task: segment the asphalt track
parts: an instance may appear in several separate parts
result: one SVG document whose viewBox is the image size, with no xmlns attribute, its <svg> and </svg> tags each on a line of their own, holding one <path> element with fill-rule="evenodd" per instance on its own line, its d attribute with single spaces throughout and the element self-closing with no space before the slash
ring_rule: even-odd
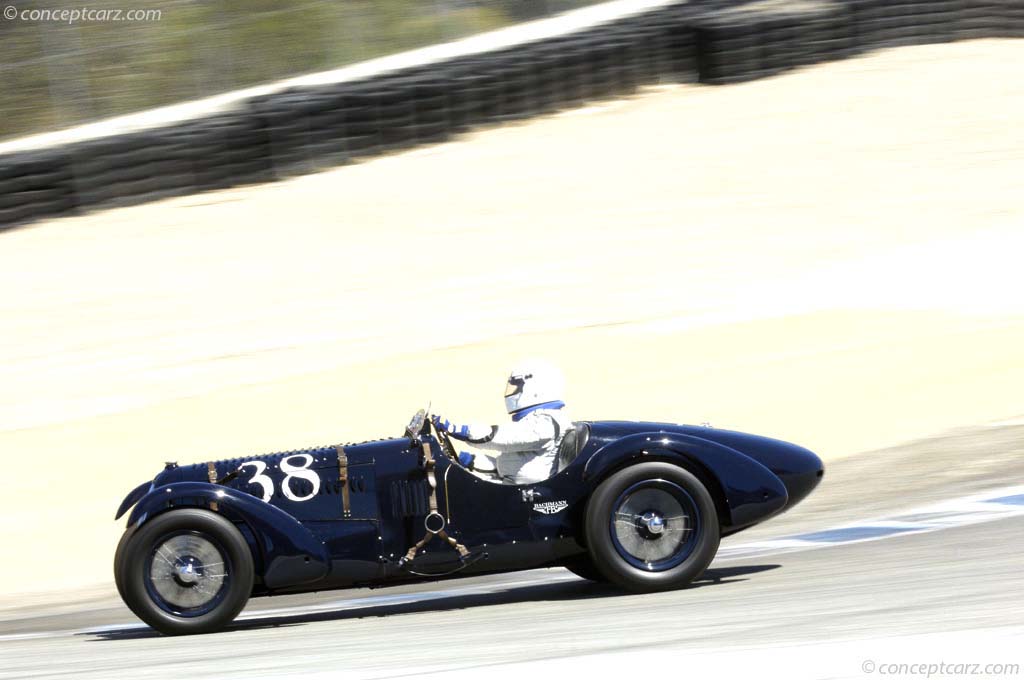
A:
<svg viewBox="0 0 1024 680">
<path fill-rule="evenodd" d="M 649 671 L 711 660 L 715 667 L 744 664 L 762 677 L 867 677 L 867 669 L 915 649 L 913 661 L 1021 664 L 1015 672 L 993 673 L 988 677 L 1024 676 L 1024 564 L 1019 545 L 1024 533 L 1024 424 L 975 429 L 834 462 L 820 491 L 791 514 L 723 542 L 721 556 L 701 580 L 685 590 L 651 595 L 624 595 L 607 586 L 584 581 L 558 568 L 372 591 L 366 590 L 255 600 L 229 632 L 199 637 L 167 638 L 154 634 L 107 594 L 95 600 L 4 612 L 0 625 L 0 677 L 237 677 L 304 676 L 379 678 L 438 672 L 445 677 L 545 677 L 585 670 L 595 678 L 639 669 Z M 919 533 L 892 532 L 859 542 L 857 532 L 821 533 L 833 526 L 875 524 L 871 518 L 902 519 L 907 526 L 955 515 L 960 520 Z M 793 535 L 816 536 L 816 549 L 766 550 L 744 556 L 742 548 Z M 937 503 L 1012 487 L 1017 495 L 957 505 L 957 512 L 922 512 Z M 988 508 L 1003 515 L 975 519 Z"/>
</svg>

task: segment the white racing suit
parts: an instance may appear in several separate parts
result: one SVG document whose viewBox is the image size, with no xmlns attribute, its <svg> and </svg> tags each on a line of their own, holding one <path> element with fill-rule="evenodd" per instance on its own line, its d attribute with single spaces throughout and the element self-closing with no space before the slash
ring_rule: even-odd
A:
<svg viewBox="0 0 1024 680">
<path fill-rule="evenodd" d="M 467 425 L 456 428 L 445 422 L 452 437 L 466 442 L 474 447 L 498 452 L 496 456 L 487 456 L 495 459 L 498 474 L 504 483 L 519 484 L 529 484 L 549 478 L 557 471 L 557 459 L 559 447 L 566 432 L 573 427 L 573 423 L 565 412 L 561 401 L 531 407 L 513 415 L 513 422 L 495 426 Z"/>
</svg>

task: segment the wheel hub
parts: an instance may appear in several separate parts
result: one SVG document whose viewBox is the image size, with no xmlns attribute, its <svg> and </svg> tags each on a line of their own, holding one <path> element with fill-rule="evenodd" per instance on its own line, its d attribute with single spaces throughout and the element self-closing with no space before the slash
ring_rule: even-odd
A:
<svg viewBox="0 0 1024 680">
<path fill-rule="evenodd" d="M 640 520 L 641 527 L 652 536 L 658 536 L 662 534 L 666 527 L 664 518 L 658 513 L 654 511 L 648 511 L 641 515 Z"/>
<path fill-rule="evenodd" d="M 176 579 L 183 585 L 195 585 L 202 577 L 202 567 L 193 556 L 189 556 L 180 560 L 177 569 Z"/>
</svg>

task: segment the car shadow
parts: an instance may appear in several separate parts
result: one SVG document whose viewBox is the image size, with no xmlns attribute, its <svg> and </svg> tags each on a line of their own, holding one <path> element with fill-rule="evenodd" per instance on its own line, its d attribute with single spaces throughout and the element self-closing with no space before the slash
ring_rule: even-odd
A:
<svg viewBox="0 0 1024 680">
<path fill-rule="evenodd" d="M 440 612 L 515 603 L 573 601 L 600 598 L 624 597 L 632 595 L 608 584 L 578 579 L 551 583 L 496 585 L 492 591 L 445 595 L 435 597 L 429 593 L 412 593 L 409 597 L 426 596 L 422 599 L 389 604 L 349 607 L 342 601 L 337 609 L 310 612 L 290 613 L 286 611 L 280 613 L 268 612 L 264 615 L 235 621 L 224 629 L 223 633 L 281 627 L 288 627 L 323 622 L 392 616 L 429 612 Z M 764 564 L 710 569 L 683 590 L 736 583 L 748 580 L 742 577 L 779 568 L 779 564 Z M 129 640 L 162 637 L 160 633 L 138 624 L 123 627 L 77 633 L 94 641 Z"/>
</svg>

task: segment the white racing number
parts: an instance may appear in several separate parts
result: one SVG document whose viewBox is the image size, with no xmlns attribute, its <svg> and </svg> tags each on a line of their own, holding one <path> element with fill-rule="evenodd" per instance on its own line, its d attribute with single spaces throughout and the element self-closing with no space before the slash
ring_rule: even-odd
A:
<svg viewBox="0 0 1024 680">
<path fill-rule="evenodd" d="M 262 461 L 250 461 L 240 464 L 239 469 L 249 466 L 255 467 L 255 473 L 248 483 L 261 485 L 262 493 L 262 500 L 268 503 L 271 499 L 274 491 L 273 480 L 268 476 L 263 474 L 267 467 L 266 463 Z"/>
<path fill-rule="evenodd" d="M 299 502 L 308 501 L 319 493 L 321 482 L 319 475 L 314 471 L 309 469 L 315 459 L 311 454 L 296 454 L 282 459 L 280 467 L 285 476 L 281 484 L 281 491 L 288 500 Z M 264 474 L 268 465 L 262 461 L 248 461 L 240 465 L 239 469 L 250 466 L 255 469 L 253 476 L 248 480 L 248 484 L 258 484 L 261 488 L 263 501 L 270 502 L 274 492 L 274 483 L 270 476 Z M 302 495 L 296 494 L 291 485 L 292 479 L 300 479 L 308 482 L 312 485 L 312 489 L 308 494 Z M 302 459 L 300 464 L 292 463 L 296 459 Z"/>
<path fill-rule="evenodd" d="M 293 501 L 307 501 L 316 495 L 320 488 L 320 479 L 318 474 L 308 468 L 314 463 L 314 457 L 309 454 L 296 454 L 281 460 L 281 470 L 286 474 L 282 484 L 282 491 L 286 498 Z M 296 495 L 291 488 L 291 482 L 293 478 L 308 481 L 312 486 L 312 490 L 309 494 L 302 496 Z M 303 464 L 297 466 L 289 462 L 297 458 L 303 459 Z"/>
</svg>

